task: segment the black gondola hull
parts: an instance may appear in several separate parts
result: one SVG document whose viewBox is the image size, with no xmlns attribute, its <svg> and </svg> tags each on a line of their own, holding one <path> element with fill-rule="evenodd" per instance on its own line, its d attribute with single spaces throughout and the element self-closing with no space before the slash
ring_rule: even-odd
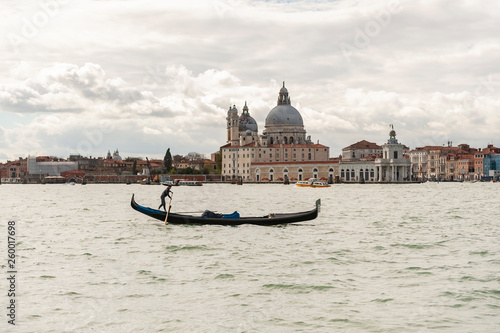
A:
<svg viewBox="0 0 500 333">
<path fill-rule="evenodd" d="M 198 224 L 221 225 L 228 225 L 232 226 L 246 224 L 251 224 L 255 225 L 268 226 L 300 222 L 316 219 L 320 208 L 320 198 L 316 202 L 316 207 L 309 211 L 295 213 L 266 215 L 261 217 L 241 217 L 236 219 L 226 218 L 205 218 L 198 216 L 179 214 L 170 212 L 168 216 L 168 224 Z M 132 195 L 131 204 L 132 208 L 142 213 L 158 220 L 165 221 L 166 213 L 167 212 L 139 205 L 135 202 L 134 195 Z"/>
</svg>

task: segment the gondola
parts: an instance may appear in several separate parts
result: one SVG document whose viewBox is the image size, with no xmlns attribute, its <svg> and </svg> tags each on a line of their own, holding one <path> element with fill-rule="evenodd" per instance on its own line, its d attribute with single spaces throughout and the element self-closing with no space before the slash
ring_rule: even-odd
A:
<svg viewBox="0 0 500 333">
<path fill-rule="evenodd" d="M 319 198 L 316 202 L 316 207 L 313 209 L 308 211 L 293 213 L 273 213 L 258 217 L 245 217 L 233 218 L 235 213 L 226 215 L 222 217 L 213 218 L 175 213 L 170 212 L 168 216 L 168 224 L 197 224 L 220 225 L 226 225 L 233 226 L 245 224 L 249 224 L 265 226 L 269 226 L 307 221 L 315 219 L 318 215 L 321 203 Z M 133 195 L 132 194 L 131 203 L 132 208 L 144 214 L 159 220 L 164 221 L 166 217 L 166 212 L 164 211 L 142 206 L 136 203 Z"/>
</svg>

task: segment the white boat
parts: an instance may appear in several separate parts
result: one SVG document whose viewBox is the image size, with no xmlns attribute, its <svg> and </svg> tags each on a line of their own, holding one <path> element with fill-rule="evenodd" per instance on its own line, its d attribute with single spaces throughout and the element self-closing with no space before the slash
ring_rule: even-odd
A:
<svg viewBox="0 0 500 333">
<path fill-rule="evenodd" d="M 310 178 L 310 179 L 303 181 L 298 181 L 296 184 L 296 186 L 303 187 L 312 187 L 313 183 L 317 181 L 319 181 L 315 178 Z"/>
<path fill-rule="evenodd" d="M 165 181 L 160 184 L 167 186 L 169 185 L 174 186 L 201 186 L 203 185 L 202 182 L 198 181 L 194 181 L 179 179 L 177 179 L 173 181 Z"/>
<path fill-rule="evenodd" d="M 311 187 L 316 188 L 331 187 L 331 185 L 324 181 L 315 181 L 311 186 Z"/>
</svg>

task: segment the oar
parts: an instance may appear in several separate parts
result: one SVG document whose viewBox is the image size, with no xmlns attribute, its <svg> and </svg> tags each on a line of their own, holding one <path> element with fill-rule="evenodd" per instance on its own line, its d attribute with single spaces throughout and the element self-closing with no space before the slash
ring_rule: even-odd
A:
<svg viewBox="0 0 500 333">
<path fill-rule="evenodd" d="M 164 225 L 167 225 L 168 216 L 171 208 L 171 203 L 173 196 L 173 192 L 169 192 L 171 193 L 170 201 L 169 202 L 169 206 L 166 216 L 165 220 Z"/>
</svg>

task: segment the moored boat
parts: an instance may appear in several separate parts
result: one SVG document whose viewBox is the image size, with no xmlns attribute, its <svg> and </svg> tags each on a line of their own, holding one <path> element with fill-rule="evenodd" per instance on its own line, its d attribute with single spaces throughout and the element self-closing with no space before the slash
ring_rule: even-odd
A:
<svg viewBox="0 0 500 333">
<path fill-rule="evenodd" d="M 237 212 L 230 214 L 220 214 L 220 217 L 206 217 L 169 212 L 167 222 L 171 224 L 198 224 L 221 225 L 236 225 L 249 224 L 265 226 L 269 226 L 306 221 L 315 219 L 318 215 L 321 203 L 319 198 L 316 202 L 316 206 L 314 209 L 306 211 L 294 213 L 271 213 L 266 215 L 254 217 L 240 217 Z M 167 213 L 164 211 L 151 208 L 137 204 L 132 194 L 131 203 L 131 207 L 140 212 L 153 218 L 164 221 Z"/>
</svg>

